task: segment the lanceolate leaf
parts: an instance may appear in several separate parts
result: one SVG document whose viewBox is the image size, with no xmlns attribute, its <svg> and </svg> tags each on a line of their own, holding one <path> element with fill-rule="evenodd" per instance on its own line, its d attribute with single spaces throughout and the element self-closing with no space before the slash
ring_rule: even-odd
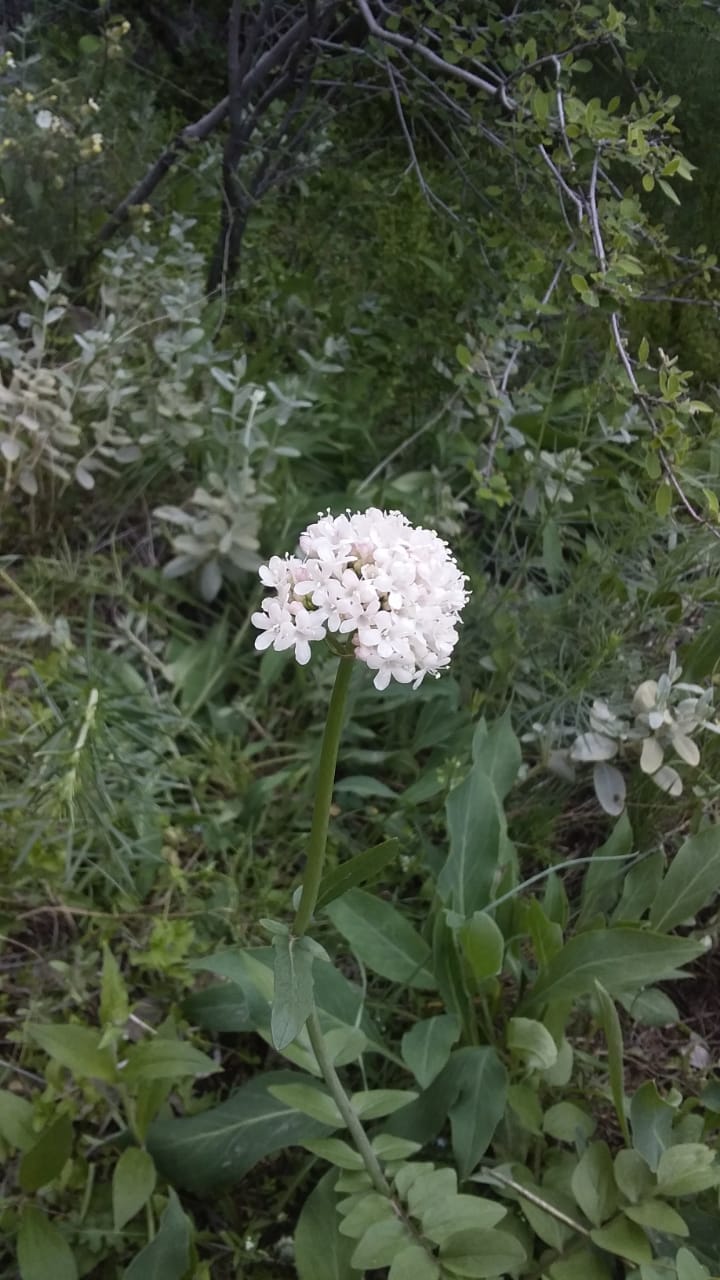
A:
<svg viewBox="0 0 720 1280">
<path fill-rule="evenodd" d="M 374 882 L 385 868 L 398 855 L 399 841 L 393 837 L 359 854 L 335 867 L 323 877 L 320 887 L 316 910 L 321 911 L 331 902 L 352 888 Z"/>
<path fill-rule="evenodd" d="M 288 1046 L 298 1035 L 303 1028 L 313 1008 L 314 1001 L 313 966 L 315 957 L 305 938 L 294 938 L 284 934 L 273 937 L 273 946 L 275 950 L 274 985 L 271 1020 L 271 1030 L 274 1047 L 280 1051 Z"/>
<path fill-rule="evenodd" d="M 23 1209 L 20 1220 L 17 1244 L 17 1257 L 20 1280 L 77 1280 L 78 1272 L 72 1251 L 67 1241 L 57 1227 L 53 1225 L 39 1208 L 29 1204 Z"/>
<path fill-rule="evenodd" d="M 600 1019 L 605 1035 L 608 1051 L 608 1069 L 611 1092 L 618 1121 L 626 1144 L 630 1144 L 629 1130 L 625 1110 L 623 1041 L 620 1020 L 613 1001 L 601 983 L 595 981 L 595 992 L 598 1003 Z"/>
<path fill-rule="evenodd" d="M 720 889 L 720 826 L 714 826 L 691 837 L 683 844 L 673 860 L 665 877 L 656 894 L 650 913 L 650 922 L 653 928 L 659 931 L 668 931 L 692 917 L 714 899 Z"/>
<path fill-rule="evenodd" d="M 435 981 L 429 967 L 430 949 L 404 916 L 388 903 L 358 889 L 352 889 L 341 898 L 330 904 L 328 914 L 336 928 L 348 942 L 361 961 L 373 971 L 388 979 L 422 989 L 435 988 Z"/>
<path fill-rule="evenodd" d="M 134 1259 L 123 1273 L 123 1280 L 182 1280 L 188 1270 L 190 1263 L 191 1224 L 183 1209 L 175 1192 L 170 1188 L 168 1204 L 161 1218 L 158 1230 L 154 1238 Z"/>
<path fill-rule="evenodd" d="M 523 1010 L 536 1010 L 552 1001 L 580 996 L 591 991 L 596 979 L 610 992 L 627 991 L 676 976 L 679 969 L 703 953 L 705 946 L 692 940 L 672 937 L 637 928 L 619 927 L 586 931 L 571 938 L 540 975 L 523 1005 Z"/>
<path fill-rule="evenodd" d="M 329 1133 L 329 1128 L 271 1096 L 268 1089 L 274 1084 L 313 1084 L 309 1078 L 294 1072 L 270 1072 L 244 1085 L 225 1102 L 190 1117 L 160 1119 L 151 1126 L 146 1144 L 159 1170 L 172 1183 L 199 1193 L 238 1181 L 260 1160 L 283 1148 Z"/>
<path fill-rule="evenodd" d="M 465 917 L 486 906 L 490 899 L 494 875 L 498 865 L 505 832 L 504 819 L 500 800 L 493 781 L 477 764 L 462 783 L 451 791 L 447 803 L 447 818 L 450 846 L 447 860 L 438 878 L 438 892 L 447 906 Z"/>
</svg>

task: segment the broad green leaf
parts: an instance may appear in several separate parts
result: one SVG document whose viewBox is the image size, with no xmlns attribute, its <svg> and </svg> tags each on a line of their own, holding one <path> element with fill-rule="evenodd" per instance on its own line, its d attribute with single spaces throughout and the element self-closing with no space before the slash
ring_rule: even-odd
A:
<svg viewBox="0 0 720 1280">
<path fill-rule="evenodd" d="M 293 1071 L 270 1072 L 248 1082 L 222 1104 L 185 1118 L 163 1118 L 154 1122 L 149 1131 L 147 1145 L 160 1172 L 175 1184 L 201 1194 L 215 1187 L 239 1181 L 258 1161 L 287 1146 L 300 1145 L 307 1140 L 328 1132 L 327 1127 L 272 1097 L 268 1090 L 273 1084 L 309 1082 Z"/>
<path fill-rule="evenodd" d="M 23 1208 L 20 1219 L 17 1243 L 17 1258 L 20 1280 L 78 1280 L 78 1271 L 74 1256 L 66 1239 L 39 1208 L 28 1204 Z"/>
<path fill-rule="evenodd" d="M 100 1021 L 103 1026 L 109 1025 L 122 1026 L 127 1020 L 129 1012 L 129 1003 L 127 991 L 119 966 L 108 945 L 103 944 L 103 962 L 101 980 L 100 1013 Z"/>
<path fill-rule="evenodd" d="M 26 1192 L 34 1192 L 51 1182 L 59 1175 L 72 1152 L 73 1128 L 69 1115 L 63 1113 L 37 1136 L 34 1145 L 25 1151 L 19 1164 L 18 1179 L 21 1189 Z"/>
<path fill-rule="evenodd" d="M 331 903 L 327 911 L 336 929 L 344 937 L 363 964 L 383 977 L 420 989 L 434 989 L 435 981 L 430 969 L 430 949 L 405 918 L 390 904 L 359 889 L 351 889 L 347 894 Z"/>
<path fill-rule="evenodd" d="M 156 1036 L 136 1044 L 128 1051 L 126 1064 L 118 1071 L 121 1079 L 125 1084 L 135 1083 L 142 1080 L 177 1079 L 190 1076 L 195 1077 L 207 1076 L 220 1070 L 220 1066 L 207 1055 L 187 1042 Z"/>
<path fill-rule="evenodd" d="M 416 1100 L 418 1095 L 415 1091 L 389 1089 L 362 1090 L 352 1094 L 351 1101 L 354 1108 L 362 1119 L 366 1121 L 387 1116 Z"/>
<path fill-rule="evenodd" d="M 480 720 L 474 733 L 472 747 L 473 763 L 487 775 L 493 784 L 499 800 L 503 801 L 515 782 L 522 762 L 522 755 L 520 743 L 512 728 L 509 712 L 506 712 L 488 728 L 484 719 Z"/>
<path fill-rule="evenodd" d="M 350 1267 L 350 1260 L 354 1247 L 353 1242 L 340 1234 L 335 1192 L 336 1173 L 332 1169 L 319 1181 L 304 1203 L 295 1228 L 295 1265 L 299 1280 L 357 1280 L 357 1276 Z"/>
<path fill-rule="evenodd" d="M 45 1053 L 68 1069 L 78 1078 L 95 1078 L 108 1082 L 114 1081 L 116 1073 L 112 1055 L 108 1050 L 99 1048 L 100 1035 L 98 1031 L 78 1025 L 44 1024 L 29 1027 L 29 1034 Z"/>
<path fill-rule="evenodd" d="M 711 1280 L 710 1274 L 703 1264 L 702 1265 L 689 1250 L 683 1247 L 678 1251 L 675 1261 L 677 1272 L 677 1280 Z"/>
<path fill-rule="evenodd" d="M 440 1274 L 439 1264 L 422 1246 L 413 1244 L 401 1250 L 395 1257 L 390 1268 L 388 1280 L 439 1280 Z"/>
<path fill-rule="evenodd" d="M 651 926 L 658 931 L 669 931 L 694 916 L 714 899 L 720 890 L 720 826 L 713 826 L 690 837 L 683 844 L 674 858 L 652 904 L 650 915 Z"/>
<path fill-rule="evenodd" d="M 393 1203 L 389 1198 L 374 1191 L 353 1195 L 346 1201 L 339 1202 L 336 1211 L 344 1216 L 339 1228 L 341 1234 L 353 1239 L 359 1239 L 369 1227 L 381 1221 L 396 1217 Z"/>
<path fill-rule="evenodd" d="M 146 1245 L 123 1272 L 123 1280 L 181 1280 L 188 1270 L 190 1263 L 191 1223 L 184 1211 L 174 1190 L 170 1189 L 168 1203 L 162 1215 L 156 1235 L 150 1243 Z"/>
<path fill-rule="evenodd" d="M 137 1147 L 129 1147 L 121 1155 L 114 1169 L 112 1183 L 113 1222 L 115 1231 L 120 1232 L 125 1226 L 145 1205 L 154 1191 L 156 1183 L 156 1172 L 153 1160 L 147 1152 Z"/>
<path fill-rule="evenodd" d="M 716 1163 L 715 1153 L 710 1147 L 700 1143 L 683 1143 L 670 1147 L 661 1153 L 657 1169 L 658 1190 L 661 1195 L 672 1196 L 695 1195 L 720 1183 L 720 1165 Z"/>
<path fill-rule="evenodd" d="M 508 1023 L 506 1041 L 509 1051 L 523 1061 L 529 1070 L 542 1070 L 552 1067 L 556 1062 L 558 1055 L 556 1044 L 551 1034 L 543 1024 L 537 1021 L 522 1017 L 512 1017 Z"/>
<path fill-rule="evenodd" d="M 508 1092 L 508 1103 L 522 1128 L 537 1136 L 541 1135 L 543 1113 L 538 1094 L 538 1090 L 529 1084 L 521 1083 L 509 1085 Z"/>
<path fill-rule="evenodd" d="M 486 1151 L 505 1109 L 507 1098 L 507 1078 L 504 1066 L 493 1049 L 488 1047 L 466 1047 L 453 1052 L 445 1066 L 415 1102 L 395 1113 L 385 1124 L 388 1131 L 425 1144 L 438 1135 L 450 1116 L 453 1149 L 461 1178 L 465 1178 Z"/>
<path fill-rule="evenodd" d="M 356 1270 L 374 1269 L 389 1266 L 402 1248 L 412 1243 L 412 1238 L 408 1229 L 401 1220 L 395 1219 L 377 1223 L 369 1228 L 356 1246 L 351 1259 L 352 1265 Z"/>
<path fill-rule="evenodd" d="M 345 893 L 351 888 L 373 883 L 391 861 L 397 857 L 399 846 L 398 838 L 392 837 L 338 865 L 324 876 L 321 882 L 316 908 L 316 913 L 326 908 L 328 904 Z"/>
<path fill-rule="evenodd" d="M 676 1024 L 680 1020 L 680 1015 L 676 1005 L 665 992 L 657 988 L 648 987 L 640 992 L 618 996 L 618 1001 L 633 1020 L 647 1026 L 656 1026 L 663 1027 Z"/>
<path fill-rule="evenodd" d="M 432 1206 L 441 1202 L 446 1203 L 454 1198 L 457 1193 L 457 1175 L 454 1169 L 448 1168 L 432 1169 L 428 1172 L 422 1173 L 413 1180 L 407 1191 L 407 1201 L 411 1214 L 416 1217 L 422 1217 L 426 1210 Z"/>
<path fill-rule="evenodd" d="M 333 1164 L 338 1168 L 351 1171 L 361 1171 L 364 1167 L 363 1162 L 357 1151 L 342 1139 L 332 1138 L 319 1138 L 306 1141 L 302 1145 L 309 1151 Z"/>
<path fill-rule="evenodd" d="M 442 1245 L 451 1236 L 461 1231 L 487 1229 L 495 1226 L 506 1216 L 507 1211 L 500 1203 L 477 1196 L 464 1194 L 451 1196 L 430 1204 L 422 1214 L 422 1226 L 423 1234 L 437 1245 Z"/>
<path fill-rule="evenodd" d="M 550 1267 L 548 1273 L 549 1280 L 596 1280 L 614 1280 L 614 1273 L 609 1264 L 596 1250 L 583 1249 L 578 1251 L 573 1251 L 567 1259 L 554 1262 Z M 671 1280 L 671 1277 L 664 1276 L 662 1280 Z"/>
<path fill-rule="evenodd" d="M 457 1092 L 449 1108 L 453 1151 L 461 1180 L 467 1178 L 486 1151 L 505 1109 L 507 1097 L 507 1077 L 505 1069 L 494 1049 L 489 1047 L 471 1047 L 460 1050 L 452 1056 L 444 1071 L 457 1085 Z"/>
<path fill-rule="evenodd" d="M 181 708 L 190 720 L 212 697 L 216 696 L 228 679 L 230 672 L 228 661 L 228 618 L 224 616 L 198 640 L 181 646 L 175 658 L 164 667 L 168 677 L 180 695 Z"/>
<path fill-rule="evenodd" d="M 564 1101 L 553 1105 L 545 1112 L 543 1120 L 543 1131 L 560 1141 L 572 1144 L 576 1143 L 579 1139 L 588 1139 L 595 1130 L 595 1122 L 593 1118 L 588 1112 L 571 1102 Z"/>
<path fill-rule="evenodd" d="M 523 909 L 520 917 L 532 940 L 533 947 L 539 968 L 546 968 L 552 959 L 563 946 L 563 935 L 561 927 L 549 919 L 539 901 L 532 897 L 527 902 L 522 904 Z"/>
<path fill-rule="evenodd" d="M 210 986 L 191 995 L 184 1000 L 182 1007 L 184 1015 L 189 1021 L 206 1030 L 213 1032 L 245 1032 L 255 1030 L 256 1020 L 252 1014 L 248 1000 L 240 986 L 235 981 Z"/>
<path fill-rule="evenodd" d="M 676 977 L 679 969 L 705 952 L 704 945 L 688 939 L 672 937 L 637 928 L 614 927 L 590 930 L 572 937 L 540 975 L 525 1001 L 524 1010 L 536 1009 L 552 1001 L 569 999 L 591 992 L 597 980 L 611 993 L 630 990 L 652 983 Z"/>
<path fill-rule="evenodd" d="M 608 1071 L 612 1098 L 616 1114 L 625 1141 L 629 1146 L 630 1138 L 625 1106 L 624 1079 L 624 1055 L 621 1025 L 614 1003 L 602 984 L 596 980 L 595 985 L 595 993 L 599 1010 L 599 1019 L 603 1028 L 608 1049 Z"/>
<path fill-rule="evenodd" d="M 426 1088 L 444 1067 L 448 1060 L 453 1046 L 459 1037 L 460 1025 L 458 1018 L 451 1014 L 443 1014 L 417 1022 L 402 1038 L 401 1051 L 403 1059 L 421 1087 Z"/>
<path fill-rule="evenodd" d="M 332 1128 L 341 1127 L 344 1122 L 336 1104 L 327 1092 L 310 1084 L 299 1083 L 297 1084 L 273 1085 L 268 1090 L 271 1095 L 293 1108 Z"/>
<path fill-rule="evenodd" d="M 465 918 L 489 904 L 495 872 L 499 863 L 505 828 L 501 805 L 494 783 L 481 767 L 476 765 L 462 783 L 450 792 L 446 806 L 450 848 L 447 859 L 437 881 L 438 893 L 445 904 Z"/>
<path fill-rule="evenodd" d="M 616 1184 L 624 1196 L 633 1203 L 638 1203 L 653 1192 L 656 1184 L 656 1180 L 647 1163 L 638 1151 L 630 1149 L 621 1149 L 614 1158 L 614 1170 Z"/>
<path fill-rule="evenodd" d="M 652 1251 L 647 1236 L 642 1228 L 622 1214 L 608 1225 L 591 1230 L 591 1240 L 599 1247 L 614 1255 L 635 1263 L 649 1262 L 652 1258 Z"/>
<path fill-rule="evenodd" d="M 682 1217 L 665 1201 L 655 1198 L 625 1208 L 624 1212 L 628 1218 L 643 1226 L 659 1232 L 684 1237 L 688 1236 L 689 1230 Z"/>
<path fill-rule="evenodd" d="M 630 1106 L 630 1120 L 634 1148 L 644 1159 L 653 1172 L 657 1171 L 661 1155 L 672 1143 L 672 1126 L 676 1111 L 660 1097 L 654 1081 L 648 1080 L 634 1093 Z"/>
<path fill-rule="evenodd" d="M 581 1157 L 572 1174 L 571 1185 L 573 1194 L 581 1210 L 593 1225 L 599 1227 L 611 1217 L 617 1208 L 617 1195 L 615 1183 L 612 1157 L 606 1142 L 595 1142 L 588 1146 Z"/>
<path fill-rule="evenodd" d="M 418 1152 L 422 1144 L 387 1133 L 383 1133 L 372 1138 L 372 1148 L 383 1162 L 391 1162 L 401 1160 L 406 1160 Z"/>
<path fill-rule="evenodd" d="M 501 1230 L 491 1228 L 484 1230 L 464 1230 L 450 1237 L 440 1249 L 440 1257 L 443 1269 L 453 1276 L 483 1278 L 501 1276 L 518 1269 L 526 1260 L 525 1250 L 515 1237 Z"/>
<path fill-rule="evenodd" d="M 306 938 L 293 938 L 285 934 L 273 937 L 272 944 L 275 951 L 274 980 L 274 991 L 271 1016 L 271 1031 L 273 1044 L 276 1049 L 283 1050 L 299 1035 L 314 1007 L 314 991 L 313 970 L 315 955 Z"/>
<path fill-rule="evenodd" d="M 33 1107 L 30 1101 L 8 1090 L 0 1089 L 0 1138 L 11 1147 L 24 1151 L 28 1150 L 35 1142 L 38 1136 L 33 1127 Z"/>
<path fill-rule="evenodd" d="M 459 928 L 459 937 L 463 954 L 474 980 L 479 983 L 488 978 L 496 976 L 502 968 L 505 942 L 502 933 L 490 915 L 485 912 L 476 912 Z"/>
</svg>

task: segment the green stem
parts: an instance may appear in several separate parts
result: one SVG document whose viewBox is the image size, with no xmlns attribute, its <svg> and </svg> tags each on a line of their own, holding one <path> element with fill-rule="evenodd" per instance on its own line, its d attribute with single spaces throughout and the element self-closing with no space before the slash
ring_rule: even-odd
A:
<svg viewBox="0 0 720 1280">
<path fill-rule="evenodd" d="M 356 1112 L 344 1089 L 333 1064 L 327 1053 L 316 1009 L 312 1011 L 307 1023 L 307 1029 L 311 1045 L 319 1066 L 332 1097 L 335 1102 L 375 1188 L 382 1196 L 392 1197 L 391 1189 L 385 1178 L 378 1160 Z"/>
<path fill-rule="evenodd" d="M 302 937 L 310 924 L 317 900 L 322 874 L 326 848 L 329 817 L 340 737 L 342 731 L 346 699 L 353 668 L 353 657 L 340 659 L 330 703 L 321 746 L 314 810 L 301 896 L 292 930 L 294 937 Z"/>
</svg>

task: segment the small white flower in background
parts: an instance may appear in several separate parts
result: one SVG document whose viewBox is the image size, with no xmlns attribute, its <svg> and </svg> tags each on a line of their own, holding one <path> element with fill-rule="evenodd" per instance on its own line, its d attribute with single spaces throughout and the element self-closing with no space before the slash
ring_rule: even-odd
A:
<svg viewBox="0 0 720 1280">
<path fill-rule="evenodd" d="M 40 109 L 35 116 L 35 123 L 38 128 L 44 131 L 57 131 L 61 126 L 61 121 L 55 114 L 46 109 Z"/>
<path fill-rule="evenodd" d="M 258 570 L 262 583 L 277 594 L 266 597 L 251 619 L 260 632 L 255 648 L 283 650 L 294 647 L 296 660 L 303 666 L 311 657 L 310 644 L 332 634 L 353 644 L 354 656 L 375 672 L 374 685 L 381 691 L 393 680 L 418 687 L 427 674 L 436 675 L 447 665 L 458 638 L 457 627 L 468 596 L 466 581 L 446 543 L 433 531 L 414 526 L 400 513 L 371 508 L 365 512 L 337 516 L 323 515 L 302 534 L 299 541 L 303 556 L 273 557 Z"/>
</svg>

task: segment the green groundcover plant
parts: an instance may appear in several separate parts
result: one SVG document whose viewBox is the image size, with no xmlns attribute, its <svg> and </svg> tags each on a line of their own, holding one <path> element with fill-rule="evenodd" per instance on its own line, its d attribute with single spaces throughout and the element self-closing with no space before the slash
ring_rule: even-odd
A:
<svg viewBox="0 0 720 1280">
<path fill-rule="evenodd" d="M 720 888 L 720 836 L 711 824 L 688 836 L 668 867 L 660 851 L 638 851 L 626 812 L 602 847 L 571 865 L 584 876 L 572 909 L 557 866 L 522 878 L 504 807 L 521 771 L 521 749 L 508 717 L 474 727 L 471 759 L 447 800 L 447 845 L 435 868 L 420 929 L 376 886 L 401 851 L 394 835 L 349 858 L 325 856 L 338 749 L 354 681 L 417 686 L 449 665 L 467 595 L 465 581 L 447 545 L 433 532 L 412 526 L 401 513 L 374 510 L 319 519 L 301 535 L 298 555 L 272 558 L 259 572 L 268 593 L 254 617 L 258 649 L 292 650 L 303 667 L 315 653 L 330 651 L 336 674 L 322 741 L 304 875 L 283 920 L 261 920 L 271 945 L 221 951 L 195 962 L 196 970 L 220 979 L 193 992 L 184 1003 L 186 1019 L 210 1031 L 263 1037 L 289 1065 L 249 1079 L 218 1104 L 206 1105 L 191 1087 L 224 1065 L 184 1038 L 173 1018 L 153 1030 L 134 1012 L 117 962 L 106 946 L 96 1025 L 30 1023 L 27 1034 L 51 1061 L 41 1109 L 10 1089 L 0 1092 L 0 1137 L 17 1170 L 20 1199 L 5 1215 L 4 1229 L 15 1232 L 21 1280 L 118 1274 L 101 1268 L 133 1240 L 136 1255 L 122 1273 L 125 1280 L 200 1278 L 212 1275 L 186 1203 L 241 1184 L 261 1160 L 287 1147 L 301 1147 L 312 1159 L 312 1186 L 294 1228 L 293 1257 L 299 1280 L 352 1280 L 358 1276 L 421 1280 L 503 1276 L 603 1280 L 708 1280 L 720 1269 L 719 1163 L 714 1142 L 720 1115 L 720 1091 L 711 1078 L 686 1096 L 649 1079 L 627 1091 L 621 1015 L 650 1026 L 674 1021 L 678 1014 L 660 983 L 677 980 L 711 943 L 695 922 Z M 62 1084 L 69 1071 L 85 1099 L 105 1098 L 109 1132 L 98 1141 L 115 1149 L 111 1187 L 99 1192 Z M 368 1009 L 366 970 L 389 985 L 381 1019 Z M 73 1185 L 81 1207 L 62 1220 L 56 1206 Z"/>
</svg>

